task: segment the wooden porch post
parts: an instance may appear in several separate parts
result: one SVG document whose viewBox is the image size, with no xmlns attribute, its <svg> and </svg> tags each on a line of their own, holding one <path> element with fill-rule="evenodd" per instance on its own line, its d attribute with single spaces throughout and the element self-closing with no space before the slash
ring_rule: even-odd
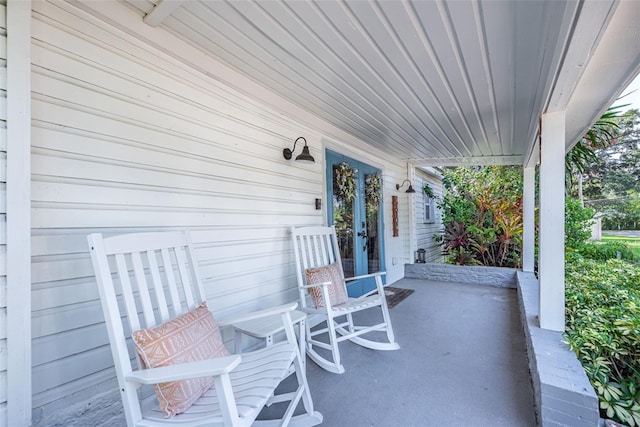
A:
<svg viewBox="0 0 640 427">
<path fill-rule="evenodd" d="M 7 236 L 6 270 L 7 284 L 7 422 L 9 426 L 31 426 L 32 395 L 31 364 L 31 225 L 30 217 L 31 183 L 30 151 L 31 132 L 31 0 L 8 0 L 7 5 L 7 162 L 6 170 Z"/>
<path fill-rule="evenodd" d="M 541 328 L 556 331 L 564 331 L 565 321 L 564 264 L 564 234 L 565 160 L 565 111 L 543 114 L 541 130 L 540 201 L 539 268 L 540 296 L 539 319 Z"/>
<path fill-rule="evenodd" d="M 535 236 L 535 166 L 530 166 L 523 169 L 524 186 L 523 187 L 523 272 L 534 272 Z"/>
</svg>

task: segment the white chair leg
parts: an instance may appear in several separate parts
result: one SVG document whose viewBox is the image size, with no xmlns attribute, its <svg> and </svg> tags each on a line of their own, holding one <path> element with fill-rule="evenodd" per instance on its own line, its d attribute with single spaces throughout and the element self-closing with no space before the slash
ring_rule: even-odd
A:
<svg viewBox="0 0 640 427">
<path fill-rule="evenodd" d="M 313 404 L 306 377 L 305 366 L 299 358 L 294 359 L 294 364 L 296 376 L 299 387 L 303 387 L 302 393 L 302 397 L 303 405 L 307 414 L 314 414 L 314 409 Z"/>
<path fill-rule="evenodd" d="M 327 327 L 320 331 L 312 331 L 308 326 L 306 335 L 307 343 L 306 350 L 307 356 L 323 369 L 333 373 L 340 374 L 344 373 L 345 371 L 344 367 L 340 364 L 340 355 L 338 347 L 337 335 L 334 320 L 327 315 L 326 321 Z M 316 351 L 316 346 L 331 353 L 331 361 Z M 313 338 L 324 333 L 327 333 L 329 338 L 329 344 Z"/>
<path fill-rule="evenodd" d="M 306 341 L 306 337 L 307 323 L 306 319 L 302 319 L 299 324 L 299 335 L 298 340 L 300 353 L 301 363 L 306 373 L 306 355 L 305 351 Z"/>
<path fill-rule="evenodd" d="M 394 344 L 395 342 L 395 338 L 388 308 L 386 301 L 386 297 L 383 286 L 381 277 L 378 276 L 375 278 L 378 291 L 382 299 L 381 307 L 383 316 L 383 319 L 386 324 L 386 331 L 389 343 Z"/>
<path fill-rule="evenodd" d="M 302 400 L 305 413 L 308 417 L 308 425 L 316 425 L 322 423 L 322 415 L 314 411 L 313 403 L 310 392 L 306 376 L 306 366 L 302 359 L 306 355 L 299 351 L 299 345 L 295 333 L 291 324 L 291 320 L 290 313 L 283 313 L 283 319 L 285 322 L 285 333 L 289 342 L 295 345 L 296 351 L 296 355 L 293 362 L 298 388 L 283 420 L 281 425 L 288 425 L 297 406 L 300 399 Z M 300 329 L 301 339 L 304 339 L 304 333 L 305 325 L 301 324 Z M 298 420 L 305 417 L 301 415 L 296 417 Z M 305 320 L 301 321 L 306 324 Z"/>
<path fill-rule="evenodd" d="M 214 384 L 216 389 L 216 393 L 219 397 L 219 402 L 225 425 L 234 426 L 239 425 L 239 419 L 236 405 L 234 399 L 234 395 L 229 376 L 227 373 L 218 377 L 214 377 Z"/>
<path fill-rule="evenodd" d="M 349 313 L 348 315 L 347 313 L 348 329 L 349 333 L 353 333 L 355 330 L 354 326 L 353 317 L 351 313 Z"/>
<path fill-rule="evenodd" d="M 386 324 L 386 331 L 388 339 L 390 343 L 395 343 L 395 338 L 390 318 L 390 316 L 387 305 L 383 303 L 382 309 L 384 321 Z"/>
<path fill-rule="evenodd" d="M 329 337 L 333 361 L 337 368 L 341 366 L 340 360 L 341 361 L 337 338 L 337 334 L 333 316 L 327 316 L 327 322 Z"/>
</svg>

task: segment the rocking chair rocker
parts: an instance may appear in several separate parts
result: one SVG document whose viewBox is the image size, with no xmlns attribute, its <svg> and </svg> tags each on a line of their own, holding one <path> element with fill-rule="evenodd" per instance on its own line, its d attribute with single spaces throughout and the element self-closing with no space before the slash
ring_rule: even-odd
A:
<svg viewBox="0 0 640 427">
<path fill-rule="evenodd" d="M 345 279 L 342 267 L 340 254 L 336 236 L 335 227 L 316 227 L 292 228 L 292 233 L 301 310 L 311 315 L 321 315 L 327 326 L 321 329 L 311 330 L 310 322 L 307 322 L 306 345 L 307 353 L 312 360 L 325 370 L 339 374 L 346 372 L 341 360 L 338 343 L 347 340 L 364 347 L 376 350 L 396 350 L 400 348 L 395 341 L 381 276 L 386 273 L 380 272 Z M 376 284 L 376 290 L 357 298 L 347 298 L 345 282 L 374 277 Z M 354 324 L 353 313 L 368 309 L 381 310 L 382 322 L 377 324 L 364 326 Z M 378 331 L 386 332 L 387 342 L 374 341 L 360 336 Z M 319 354 L 316 348 L 330 351 L 331 359 Z M 328 334 L 329 343 L 318 340 L 318 335 Z M 313 302 L 309 302 L 308 293 L 312 296 Z"/>
</svg>

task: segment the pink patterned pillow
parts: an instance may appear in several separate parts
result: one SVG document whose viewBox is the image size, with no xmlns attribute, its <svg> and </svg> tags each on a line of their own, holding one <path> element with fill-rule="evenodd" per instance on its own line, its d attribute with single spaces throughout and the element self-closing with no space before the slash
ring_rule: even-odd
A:
<svg viewBox="0 0 640 427">
<path fill-rule="evenodd" d="M 135 331 L 132 335 L 135 342 L 137 352 L 145 368 L 159 367 L 225 356 L 230 354 L 224 346 L 218 326 L 208 309 L 206 302 L 202 302 L 197 308 L 172 320 L 152 328 Z M 207 390 L 214 384 L 212 376 L 157 384 L 153 385 L 162 411 L 166 411 L 166 417 L 171 417 L 186 410 Z"/>
<path fill-rule="evenodd" d="M 337 261 L 327 266 L 317 268 L 305 269 L 307 284 L 311 285 L 330 281 L 332 283 L 328 287 L 329 298 L 331 306 L 337 306 L 348 302 L 348 297 L 342 276 L 342 272 L 341 267 Z M 317 287 L 309 288 L 309 292 L 315 304 L 316 308 L 324 307 L 325 305 L 320 285 Z"/>
</svg>

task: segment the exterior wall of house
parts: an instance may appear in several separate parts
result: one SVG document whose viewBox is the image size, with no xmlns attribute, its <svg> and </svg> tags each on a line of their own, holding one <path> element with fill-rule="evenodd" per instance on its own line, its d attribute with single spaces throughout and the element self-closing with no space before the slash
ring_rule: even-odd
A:
<svg viewBox="0 0 640 427">
<path fill-rule="evenodd" d="M 73 412 L 82 413 L 82 425 L 99 424 L 96 405 L 87 404 L 87 396 L 102 396 L 114 389 L 112 361 L 85 236 L 92 232 L 114 233 L 176 229 L 191 230 L 211 308 L 222 316 L 295 300 L 297 295 L 288 229 L 293 226 L 326 224 L 324 168 L 325 146 L 383 169 L 387 275 L 390 284 L 403 276 L 403 264 L 409 261 L 408 232 L 408 201 L 399 205 L 400 237 L 392 237 L 390 197 L 407 169 L 405 163 L 364 146 L 363 142 L 347 138 L 343 140 L 292 121 L 282 114 L 255 102 L 197 70 L 91 16 L 66 2 L 34 2 L 32 28 L 32 303 L 34 425 L 72 425 Z M 297 136 L 305 136 L 317 163 L 304 166 L 282 158 L 282 148 L 291 147 Z M 323 198 L 323 210 L 315 210 L 314 198 Z"/>
<path fill-rule="evenodd" d="M 433 236 L 441 233 L 442 227 L 442 216 L 433 199 L 430 218 L 425 215 L 425 200 L 426 196 L 422 190 L 425 184 L 429 184 L 433 191 L 435 197 L 442 197 L 443 191 L 442 181 L 436 172 L 428 173 L 421 169 L 416 169 L 414 187 L 416 191 L 414 198 L 415 206 L 416 238 L 417 248 L 422 248 L 426 250 L 426 263 L 443 262 L 440 245 L 433 239 Z"/>
<path fill-rule="evenodd" d="M 7 425 L 7 318 L 7 304 L 6 300 L 7 292 L 6 267 L 6 163 L 7 156 L 6 137 L 6 92 L 7 88 L 6 81 L 6 68 L 7 64 L 6 45 L 6 4 L 0 4 L 0 425 Z"/>
</svg>

